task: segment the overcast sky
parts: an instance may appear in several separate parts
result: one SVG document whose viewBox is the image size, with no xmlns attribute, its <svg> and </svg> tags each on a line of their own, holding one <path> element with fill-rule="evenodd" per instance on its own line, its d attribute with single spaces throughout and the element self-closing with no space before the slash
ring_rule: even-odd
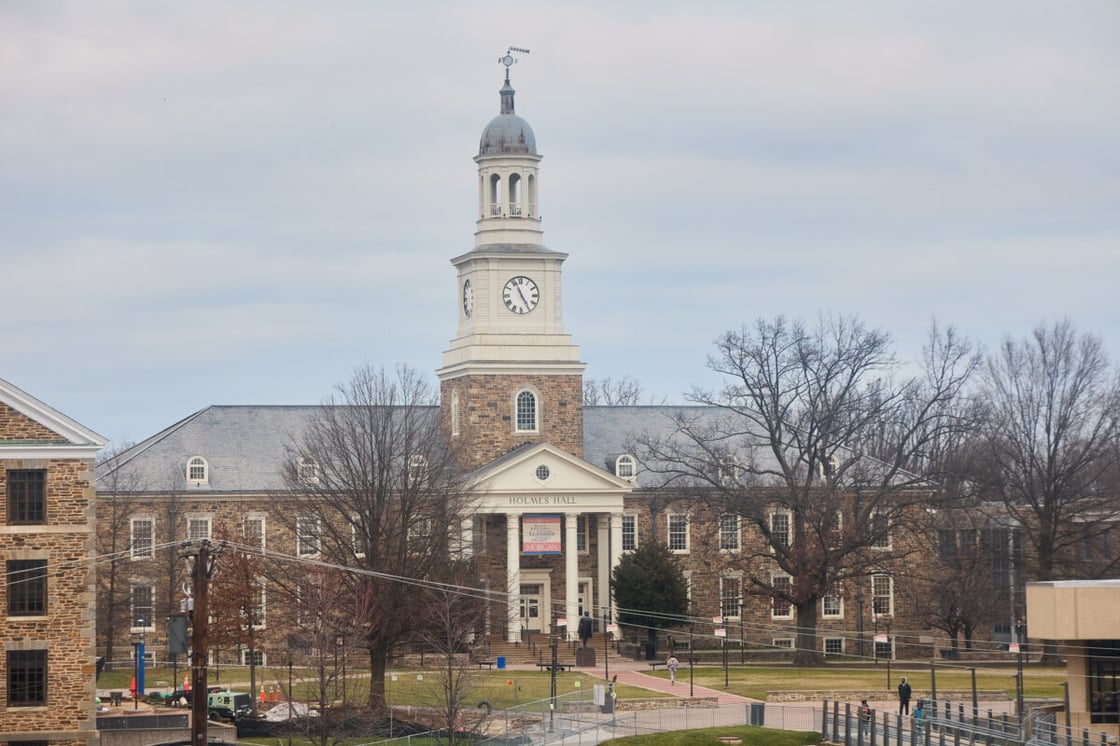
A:
<svg viewBox="0 0 1120 746">
<path fill-rule="evenodd" d="M 677 401 L 694 385 L 711 383 L 703 363 L 716 335 L 761 316 L 853 313 L 895 335 L 900 356 L 913 357 L 933 317 L 990 346 L 1058 317 L 1103 337 L 1114 362 L 1120 353 L 1120 4 L 1112 0 L 800 2 L 601 0 L 593 2 L 67 2 L 3 0 L 0 11 L 0 376 L 116 442 L 140 440 L 209 404 L 316 404 L 358 365 L 406 363 L 433 374 L 456 328 L 458 293 L 451 258 L 473 247 L 478 136 L 498 110 L 504 52 L 510 44 L 531 49 L 512 69 L 518 113 L 532 124 L 543 159 L 539 191 L 547 247 L 571 254 L 565 266 L 565 321 L 593 378 L 635 376 L 651 396 Z"/>
</svg>

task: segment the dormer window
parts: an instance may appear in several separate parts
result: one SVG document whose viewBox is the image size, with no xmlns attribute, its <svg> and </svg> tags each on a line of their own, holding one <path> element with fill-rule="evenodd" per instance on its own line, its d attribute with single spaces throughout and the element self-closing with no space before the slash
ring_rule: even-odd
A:
<svg viewBox="0 0 1120 746">
<path fill-rule="evenodd" d="M 409 458 L 408 475 L 409 481 L 413 483 L 421 482 L 426 478 L 428 463 L 426 457 L 421 454 L 414 454 Z"/>
<path fill-rule="evenodd" d="M 634 479 L 636 472 L 636 459 L 630 454 L 618 456 L 615 462 L 615 475 L 620 478 L 630 481 Z"/>
<path fill-rule="evenodd" d="M 516 432 L 534 432 L 538 430 L 537 397 L 532 391 L 524 390 L 517 394 L 515 408 L 515 414 Z"/>
<path fill-rule="evenodd" d="M 300 458 L 297 467 L 297 474 L 301 483 L 312 484 L 317 483 L 319 479 L 319 468 L 317 462 L 301 457 Z"/>
<path fill-rule="evenodd" d="M 202 456 L 194 456 L 188 460 L 186 472 L 186 478 L 189 485 L 203 485 L 208 483 L 208 463 Z"/>
</svg>

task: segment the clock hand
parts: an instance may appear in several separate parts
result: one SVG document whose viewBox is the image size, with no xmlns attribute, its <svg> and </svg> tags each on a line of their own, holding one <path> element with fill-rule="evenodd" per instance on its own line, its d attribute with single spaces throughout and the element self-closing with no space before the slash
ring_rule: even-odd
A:
<svg viewBox="0 0 1120 746">
<path fill-rule="evenodd" d="M 524 293 L 520 285 L 516 285 L 518 293 L 526 307 L 528 308 L 529 302 Z"/>
</svg>

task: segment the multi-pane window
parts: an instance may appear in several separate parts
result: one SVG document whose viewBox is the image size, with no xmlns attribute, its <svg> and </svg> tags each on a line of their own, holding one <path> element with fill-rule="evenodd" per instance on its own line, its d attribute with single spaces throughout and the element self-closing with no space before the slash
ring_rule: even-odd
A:
<svg viewBox="0 0 1120 746">
<path fill-rule="evenodd" d="M 787 598 L 791 591 L 792 585 L 790 576 L 782 574 L 774 574 L 771 579 L 772 589 L 771 602 L 772 600 L 772 618 L 791 618 L 793 615 L 793 606 Z"/>
<path fill-rule="evenodd" d="M 318 482 L 319 478 L 319 466 L 317 462 L 300 456 L 297 466 L 297 475 L 300 482 L 306 484 L 314 484 Z"/>
<path fill-rule="evenodd" d="M 771 543 L 772 547 L 789 547 L 791 543 L 791 515 L 787 512 L 774 512 L 770 514 L 770 523 Z"/>
<path fill-rule="evenodd" d="M 7 655 L 7 703 L 8 707 L 47 706 L 47 672 L 48 650 L 8 650 Z"/>
<path fill-rule="evenodd" d="M 267 597 L 267 586 L 265 580 L 261 579 L 257 581 L 252 599 L 253 603 L 249 607 L 245 609 L 246 621 L 256 629 L 261 629 L 265 628 L 266 619 Z"/>
<path fill-rule="evenodd" d="M 737 484 L 740 478 L 740 471 L 738 458 L 733 455 L 726 455 L 720 458 L 718 473 L 718 480 L 720 484 L 726 487 L 731 487 Z"/>
<path fill-rule="evenodd" d="M 7 473 L 7 523 L 13 525 L 38 525 L 46 523 L 46 469 L 9 469 Z"/>
<path fill-rule="evenodd" d="M 618 477 L 629 480 L 634 478 L 636 471 L 636 462 L 633 456 L 629 455 L 622 455 L 617 458 L 615 472 Z"/>
<path fill-rule="evenodd" d="M 242 657 L 242 665 L 249 666 L 265 666 L 265 656 L 263 651 L 257 650 L 244 649 L 241 651 Z"/>
<path fill-rule="evenodd" d="M 130 626 L 133 631 L 155 630 L 154 588 L 150 585 L 131 585 L 130 604 L 131 617 Z"/>
<path fill-rule="evenodd" d="M 822 616 L 828 618 L 839 618 L 843 616 L 843 605 L 842 590 L 840 586 L 836 585 L 827 590 L 825 594 L 822 598 Z"/>
<path fill-rule="evenodd" d="M 195 456 L 188 461 L 187 468 L 187 482 L 194 484 L 202 484 L 208 482 L 208 465 L 205 459 L 200 456 Z"/>
<path fill-rule="evenodd" d="M 317 555 L 320 550 L 320 527 L 318 519 L 312 516 L 304 516 L 297 519 L 297 551 L 299 556 L 303 557 Z"/>
<path fill-rule="evenodd" d="M 408 528 L 408 538 L 410 542 L 424 542 L 432 536 L 434 523 L 430 517 L 415 516 L 409 523 Z"/>
<path fill-rule="evenodd" d="M 668 547 L 672 552 L 685 553 L 689 551 L 689 520 L 687 514 L 668 514 Z"/>
<path fill-rule="evenodd" d="M 265 534 L 266 518 L 262 515 L 251 514 L 245 519 L 244 530 L 245 544 L 255 549 L 261 550 L 265 549 Z"/>
<path fill-rule="evenodd" d="M 882 615 L 893 614 L 893 580 L 890 575 L 881 574 L 871 576 L 872 586 L 872 611 L 873 615 Z"/>
<path fill-rule="evenodd" d="M 621 519 L 622 551 L 632 551 L 636 549 L 638 545 L 637 528 L 637 517 L 632 514 L 624 514 Z"/>
<path fill-rule="evenodd" d="M 844 651 L 844 638 L 840 637 L 841 638 L 824 638 L 824 651 L 825 655 L 842 655 Z"/>
<path fill-rule="evenodd" d="M 154 550 L 154 520 L 149 517 L 131 519 L 131 530 L 130 555 L 132 559 L 152 558 Z"/>
<path fill-rule="evenodd" d="M 955 562 L 958 558 L 956 544 L 956 531 L 953 529 L 938 529 L 938 549 L 939 557 L 942 561 L 949 562 Z"/>
<path fill-rule="evenodd" d="M 8 604 L 8 616 L 43 616 L 47 614 L 47 560 L 7 560 L 6 571 Z"/>
<path fill-rule="evenodd" d="M 453 391 L 451 397 L 451 432 L 453 436 L 459 436 L 461 424 L 459 397 L 458 391 Z"/>
<path fill-rule="evenodd" d="M 209 517 L 199 516 L 188 516 L 187 521 L 187 540 L 194 541 L 210 540 L 211 536 L 211 521 Z"/>
<path fill-rule="evenodd" d="M 722 551 L 737 552 L 740 548 L 740 517 L 736 514 L 724 514 L 720 516 L 719 529 L 719 549 Z"/>
<path fill-rule="evenodd" d="M 521 391 L 517 396 L 515 418 L 517 431 L 537 431 L 537 404 L 536 397 L 531 391 Z"/>
<path fill-rule="evenodd" d="M 742 580 L 740 576 L 720 576 L 720 602 L 721 615 L 725 618 L 740 618 L 742 605 Z"/>
<path fill-rule="evenodd" d="M 410 483 L 418 484 L 423 482 L 427 476 L 428 461 L 423 454 L 414 454 L 409 458 L 408 473 L 408 478 Z"/>
<path fill-rule="evenodd" d="M 889 517 L 886 513 L 876 511 L 872 513 L 870 517 L 871 537 L 871 546 L 880 549 L 890 549 L 892 545 L 891 528 Z"/>
<path fill-rule="evenodd" d="M 773 646 L 777 648 L 792 649 L 794 648 L 795 640 L 792 638 L 774 638 L 772 641 Z"/>
<path fill-rule="evenodd" d="M 843 540 L 843 516 L 841 510 L 831 510 L 825 518 L 826 539 L 828 548 L 839 548 Z"/>
<path fill-rule="evenodd" d="M 351 531 L 352 547 L 355 557 L 360 558 L 365 557 L 364 535 L 361 527 L 363 523 L 358 513 L 351 516 Z"/>
<path fill-rule="evenodd" d="M 585 554 L 588 550 L 588 523 L 586 515 L 580 515 L 576 517 L 576 523 L 577 551 Z"/>
</svg>

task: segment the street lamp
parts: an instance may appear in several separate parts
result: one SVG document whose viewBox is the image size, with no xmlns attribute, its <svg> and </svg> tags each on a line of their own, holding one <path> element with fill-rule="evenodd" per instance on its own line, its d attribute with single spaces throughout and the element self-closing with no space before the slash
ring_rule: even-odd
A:
<svg viewBox="0 0 1120 746">
<path fill-rule="evenodd" d="M 690 634 L 689 641 L 689 666 L 690 698 L 694 697 L 694 685 L 693 666 L 695 658 L 694 637 L 694 623 L 691 606 L 689 608 L 689 630 Z"/>
<path fill-rule="evenodd" d="M 862 587 L 857 586 L 856 595 L 855 597 L 857 606 L 857 629 L 858 651 L 858 656 L 862 659 L 865 653 L 864 647 L 863 624 L 863 617 L 862 613 L 863 605 L 863 596 Z"/>
<path fill-rule="evenodd" d="M 1020 617 L 1015 623 L 1016 638 L 1018 650 L 1017 655 L 1017 712 L 1021 725 L 1022 721 L 1024 704 L 1023 679 L 1023 646 L 1025 639 L 1025 635 L 1026 625 Z"/>
<path fill-rule="evenodd" d="M 887 632 L 887 686 L 888 692 L 891 688 L 891 664 L 893 656 L 893 642 L 891 636 L 891 627 L 894 617 L 890 614 L 884 614 L 882 617 L 885 623 Z"/>
</svg>

